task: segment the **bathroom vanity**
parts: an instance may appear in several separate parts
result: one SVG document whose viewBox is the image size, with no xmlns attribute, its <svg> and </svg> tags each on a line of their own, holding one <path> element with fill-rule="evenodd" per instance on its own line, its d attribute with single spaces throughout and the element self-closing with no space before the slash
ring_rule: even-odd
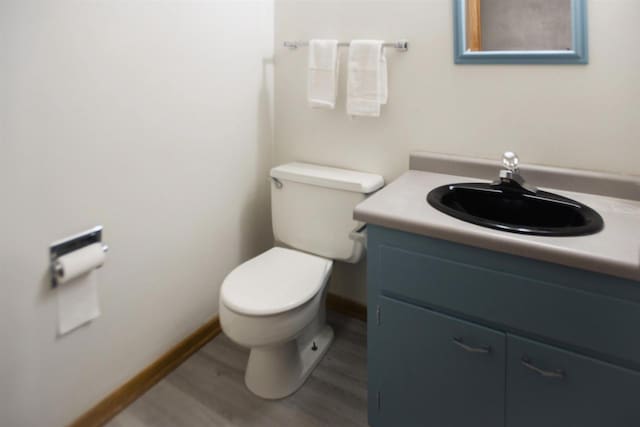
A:
<svg viewBox="0 0 640 427">
<path fill-rule="evenodd" d="M 432 208 L 424 201 L 428 191 L 441 185 L 470 180 L 458 175 L 412 170 L 356 208 L 355 219 L 368 222 L 368 323 L 369 423 L 372 427 L 407 426 L 466 427 L 471 426 L 544 427 L 630 427 L 640 424 L 640 202 L 626 197 L 614 197 L 557 190 L 561 194 L 588 204 L 602 215 L 606 228 L 595 235 L 574 237 L 525 236 L 489 229 L 460 221 Z M 454 170 L 472 172 L 476 180 L 491 172 L 489 163 L 464 165 L 456 164 Z M 607 183 L 594 184 L 594 176 L 575 176 L 562 182 L 578 187 L 588 182 L 591 189 L 606 188 Z M 530 173 L 545 185 L 560 175 L 533 168 Z M 632 180 L 620 184 L 632 195 L 639 187 Z M 432 157 L 421 163 L 433 165 Z M 412 158 L 412 166 L 421 162 Z"/>
</svg>

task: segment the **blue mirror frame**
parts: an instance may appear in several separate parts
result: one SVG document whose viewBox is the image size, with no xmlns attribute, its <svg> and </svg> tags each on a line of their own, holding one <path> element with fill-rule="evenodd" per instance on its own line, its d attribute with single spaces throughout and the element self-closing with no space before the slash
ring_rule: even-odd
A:
<svg viewBox="0 0 640 427">
<path fill-rule="evenodd" d="M 454 59 L 456 64 L 588 64 L 589 60 L 588 56 L 587 7 L 587 0 L 572 0 L 571 6 L 572 10 L 572 36 L 573 42 L 572 50 L 562 51 L 471 51 L 467 50 L 466 24 L 466 0 L 453 0 L 454 10 Z"/>
</svg>

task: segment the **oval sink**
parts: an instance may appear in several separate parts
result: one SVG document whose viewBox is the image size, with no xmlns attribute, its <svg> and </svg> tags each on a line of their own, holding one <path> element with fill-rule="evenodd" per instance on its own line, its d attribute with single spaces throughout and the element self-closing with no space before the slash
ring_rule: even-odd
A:
<svg viewBox="0 0 640 427">
<path fill-rule="evenodd" d="M 555 194 L 542 191 L 529 192 L 518 185 L 479 183 L 463 183 L 441 186 L 431 191 L 427 197 L 428 203 L 439 211 L 464 221 L 482 226 L 510 232 L 533 235 L 556 236 L 577 236 L 597 233 L 603 229 L 604 225 L 603 219 L 596 211 L 581 203 Z"/>
</svg>

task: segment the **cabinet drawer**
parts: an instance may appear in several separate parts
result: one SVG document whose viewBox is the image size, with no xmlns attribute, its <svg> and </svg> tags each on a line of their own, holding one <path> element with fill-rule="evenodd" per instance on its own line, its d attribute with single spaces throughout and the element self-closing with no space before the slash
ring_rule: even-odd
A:
<svg viewBox="0 0 640 427">
<path fill-rule="evenodd" d="M 456 313 L 463 313 L 467 317 L 486 321 L 491 324 L 504 325 L 507 330 L 527 333 L 548 338 L 552 341 L 567 343 L 569 347 L 592 350 L 596 354 L 613 356 L 611 360 L 626 360 L 640 365 L 640 343 L 636 329 L 629 325 L 640 325 L 640 304 L 540 280 L 494 270 L 457 261 L 452 261 L 433 255 L 410 251 L 381 244 L 378 249 L 379 259 L 376 282 L 383 294 Z"/>
<path fill-rule="evenodd" d="M 467 427 L 473 425 L 499 427 L 504 425 L 505 334 L 434 312 L 387 298 L 379 298 L 381 318 L 380 325 L 376 325 L 375 338 L 369 342 L 370 425 L 375 426 L 416 426 Z"/>
<path fill-rule="evenodd" d="M 508 334 L 507 343 L 508 350 L 507 373 L 507 426 L 512 427 L 602 427 L 606 426 L 625 427 L 640 427 L 640 406 L 638 402 L 638 390 L 640 390 L 640 373 L 622 368 L 577 354 Z"/>
</svg>

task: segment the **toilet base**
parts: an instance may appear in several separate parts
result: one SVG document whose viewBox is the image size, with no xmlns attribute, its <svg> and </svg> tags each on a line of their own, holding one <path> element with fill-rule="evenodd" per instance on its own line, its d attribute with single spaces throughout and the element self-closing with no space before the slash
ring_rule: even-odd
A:
<svg viewBox="0 0 640 427">
<path fill-rule="evenodd" d="M 288 396 L 300 388 L 328 350 L 333 339 L 333 330 L 329 325 L 325 324 L 314 337 L 306 338 L 304 334 L 298 339 L 274 346 L 252 348 L 245 376 L 245 382 L 250 391 L 265 399 L 280 399 Z"/>
</svg>

